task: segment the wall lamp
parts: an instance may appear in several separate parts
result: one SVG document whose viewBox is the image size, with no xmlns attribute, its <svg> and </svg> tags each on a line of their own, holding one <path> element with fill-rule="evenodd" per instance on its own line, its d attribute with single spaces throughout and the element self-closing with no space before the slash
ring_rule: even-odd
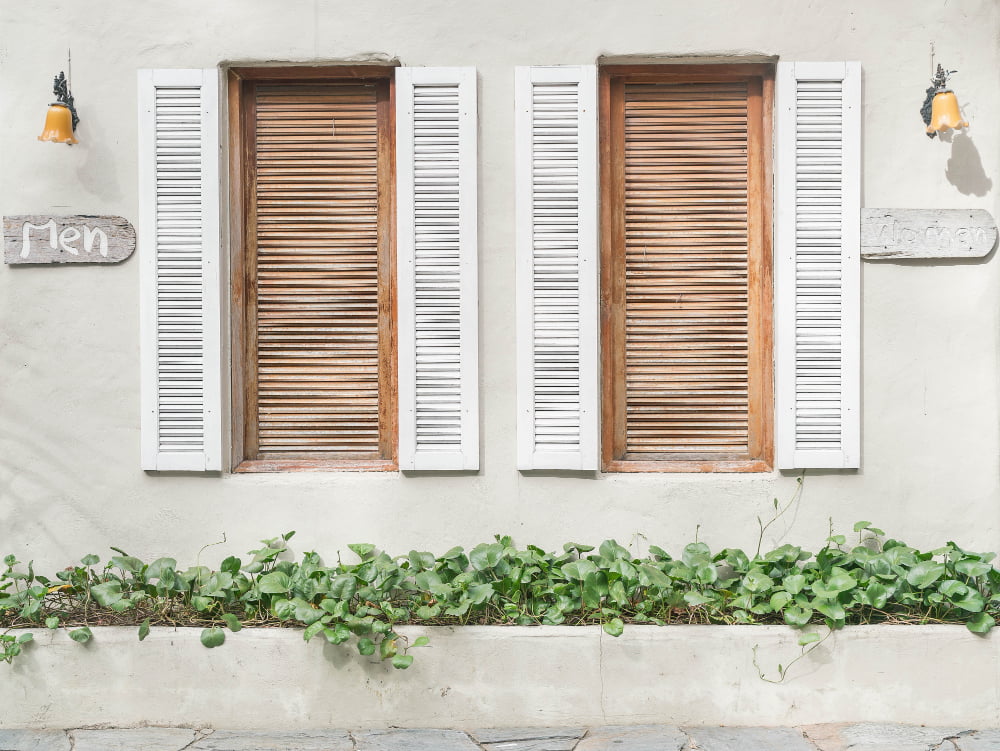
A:
<svg viewBox="0 0 1000 751">
<path fill-rule="evenodd" d="M 70 145 L 79 143 L 73 134 L 79 122 L 79 118 L 75 109 L 73 97 L 69 90 L 68 83 L 64 72 L 60 72 L 54 79 L 53 92 L 56 96 L 57 101 L 50 104 L 42 133 L 38 136 L 38 140 L 65 143 Z"/>
<path fill-rule="evenodd" d="M 956 95 L 947 85 L 947 78 L 958 71 L 947 71 L 938 63 L 935 75 L 931 82 L 931 87 L 926 90 L 927 96 L 921 110 L 921 114 L 927 127 L 926 132 L 930 138 L 951 129 L 957 130 L 969 126 L 968 121 L 962 119 Z"/>
</svg>

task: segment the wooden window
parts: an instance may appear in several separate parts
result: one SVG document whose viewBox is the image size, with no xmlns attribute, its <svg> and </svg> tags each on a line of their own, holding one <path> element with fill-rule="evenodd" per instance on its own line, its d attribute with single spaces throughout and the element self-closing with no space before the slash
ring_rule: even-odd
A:
<svg viewBox="0 0 1000 751">
<path fill-rule="evenodd" d="M 395 469 L 397 464 L 396 395 L 392 69 L 384 67 L 237 69 L 230 72 L 230 90 L 234 354 L 234 462 L 237 471 L 316 469 Z"/>
<path fill-rule="evenodd" d="M 772 299 L 770 229 L 770 144 L 773 68 L 763 65 L 715 65 L 707 66 L 610 66 L 601 69 L 599 81 L 601 144 L 602 465 L 606 471 L 765 471 L 772 467 Z"/>
</svg>

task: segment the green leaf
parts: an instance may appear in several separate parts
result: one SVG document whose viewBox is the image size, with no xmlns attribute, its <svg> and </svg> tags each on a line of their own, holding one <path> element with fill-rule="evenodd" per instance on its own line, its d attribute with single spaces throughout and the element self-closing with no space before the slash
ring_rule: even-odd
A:
<svg viewBox="0 0 1000 751">
<path fill-rule="evenodd" d="M 672 579 L 658 568 L 648 564 L 639 564 L 638 568 L 641 574 L 640 581 L 644 577 L 646 581 L 646 586 L 651 585 L 663 588 L 672 588 Z"/>
<path fill-rule="evenodd" d="M 603 597 L 608 594 L 608 584 L 607 575 L 602 571 L 596 571 L 587 574 L 584 578 L 583 589 L 582 587 L 584 606 L 591 608 L 596 608 L 600 607 Z"/>
<path fill-rule="evenodd" d="M 191 598 L 191 604 L 194 609 L 199 612 L 204 612 L 212 608 L 215 604 L 215 602 L 212 598 L 204 596 L 196 595 Z"/>
<path fill-rule="evenodd" d="M 812 601 L 812 605 L 815 609 L 824 615 L 834 620 L 842 620 L 846 618 L 846 613 L 842 605 L 838 601 L 818 597 Z"/>
<path fill-rule="evenodd" d="M 216 627 L 203 629 L 200 638 L 202 644 L 207 648 L 214 648 L 222 645 L 225 640 L 225 632 L 222 628 Z"/>
<path fill-rule="evenodd" d="M 994 618 L 987 613 L 981 612 L 971 619 L 966 623 L 967 627 L 971 632 L 979 634 L 986 634 L 995 626 L 996 622 Z"/>
<path fill-rule="evenodd" d="M 494 588 L 492 583 L 485 584 L 479 584 L 469 587 L 468 594 L 472 605 L 477 605 L 484 604 L 494 593 Z"/>
<path fill-rule="evenodd" d="M 819 642 L 820 638 L 819 634 L 814 632 L 807 632 L 799 636 L 798 643 L 801 647 L 815 642 Z"/>
<path fill-rule="evenodd" d="M 391 638 L 387 634 L 379 643 L 379 650 L 381 659 L 389 659 L 397 654 L 396 644 L 397 644 L 396 638 Z"/>
<path fill-rule="evenodd" d="M 711 602 L 712 598 L 707 596 L 700 592 L 692 590 L 684 593 L 683 599 L 689 606 L 696 607 Z"/>
<path fill-rule="evenodd" d="M 307 642 L 321 631 L 325 629 L 325 624 L 321 621 L 317 621 L 304 629 L 303 638 Z"/>
<path fill-rule="evenodd" d="M 374 654 L 376 647 L 375 642 L 369 638 L 360 638 L 357 645 L 359 653 L 364 656 L 369 656 Z"/>
<path fill-rule="evenodd" d="M 769 603 L 772 609 L 777 612 L 783 609 L 787 604 L 793 600 L 793 595 L 786 591 L 776 591 L 770 598 Z"/>
<path fill-rule="evenodd" d="M 122 599 L 122 586 L 120 582 L 116 581 L 110 581 L 92 587 L 91 590 L 92 595 L 97 603 L 105 607 L 109 607 L 114 603 Z"/>
<path fill-rule="evenodd" d="M 563 545 L 564 552 L 569 553 L 575 551 L 579 554 L 589 552 L 594 550 L 594 546 L 592 546 L 574 542 L 568 542 Z"/>
<path fill-rule="evenodd" d="M 238 617 L 232 613 L 223 613 L 221 617 L 226 624 L 230 631 L 234 633 L 238 632 L 242 629 L 242 625 Z"/>
<path fill-rule="evenodd" d="M 918 589 L 924 589 L 928 587 L 944 574 L 946 570 L 945 565 L 928 560 L 917 563 L 907 572 L 906 577 L 907 582 Z"/>
<path fill-rule="evenodd" d="M 758 569 L 751 569 L 743 578 L 743 587 L 749 591 L 754 593 L 763 591 L 772 587 L 774 583 L 772 579 Z"/>
<path fill-rule="evenodd" d="M 69 632 L 70 638 L 77 642 L 82 644 L 87 642 L 93 637 L 92 631 L 87 627 L 85 626 Z"/>
<path fill-rule="evenodd" d="M 347 641 L 351 635 L 351 630 L 344 624 L 337 624 L 334 628 L 324 628 L 324 635 L 328 642 L 335 645 L 338 645 Z"/>
<path fill-rule="evenodd" d="M 865 590 L 861 593 L 859 598 L 861 602 L 879 610 L 883 609 L 886 605 L 888 600 L 889 592 L 885 586 L 880 582 L 872 579 Z"/>
<path fill-rule="evenodd" d="M 404 654 L 398 654 L 393 656 L 391 662 L 394 668 L 399 669 L 406 669 L 411 665 L 414 659 L 412 656 Z"/>
<path fill-rule="evenodd" d="M 374 545 L 365 543 L 366 544 L 349 544 L 348 548 L 354 552 L 362 561 L 366 561 L 372 558 L 375 550 L 376 549 Z"/>
<path fill-rule="evenodd" d="M 145 575 L 147 580 L 156 579 L 160 579 L 168 577 L 172 580 L 177 564 L 176 560 L 172 558 L 160 558 L 150 563 L 146 570 Z M 169 574 L 165 573 L 169 571 Z"/>
<path fill-rule="evenodd" d="M 288 593 L 291 589 L 291 579 L 286 573 L 279 571 L 273 571 L 261 577 L 258 583 L 259 590 L 263 593 L 272 594 L 283 594 Z"/>
<path fill-rule="evenodd" d="M 990 564 L 979 560 L 964 558 L 956 563 L 955 567 L 958 572 L 966 576 L 973 577 L 978 577 L 987 575 L 993 568 Z"/>
<path fill-rule="evenodd" d="M 138 631 L 138 637 L 139 641 L 143 641 L 150 633 L 150 619 L 146 618 L 140 625 Z"/>
<path fill-rule="evenodd" d="M 871 522 L 867 521 L 859 521 L 854 524 L 853 528 L 854 532 L 860 532 L 865 529 L 867 529 L 871 526 Z"/>
<path fill-rule="evenodd" d="M 97 564 L 100 562 L 100 558 L 94 554 L 88 554 L 81 559 L 81 563 L 85 566 L 92 566 Z"/>
<path fill-rule="evenodd" d="M 602 624 L 603 630 L 610 635 L 614 637 L 620 636 L 624 630 L 624 624 L 621 618 L 614 618 L 608 621 L 607 621 Z"/>
<path fill-rule="evenodd" d="M 16 643 L 19 644 L 24 644 L 34 640 L 34 634 L 30 632 L 20 634 L 17 638 Z"/>
<path fill-rule="evenodd" d="M 785 609 L 782 613 L 784 620 L 788 625 L 801 627 L 809 623 L 813 615 L 813 611 L 811 608 L 796 606 L 792 606 Z"/>
<path fill-rule="evenodd" d="M 56 616 L 50 616 L 45 619 L 45 624 L 46 628 L 50 629 L 54 629 L 58 628 L 60 623 L 60 619 Z"/>
<path fill-rule="evenodd" d="M 278 599 L 273 602 L 271 608 L 275 616 L 281 620 L 287 620 L 295 616 L 296 606 L 293 602 L 287 599 Z"/>
<path fill-rule="evenodd" d="M 786 577 L 782 580 L 782 584 L 787 592 L 793 595 L 800 593 L 803 589 L 806 583 L 806 579 L 804 575 L 800 574 L 795 574 Z"/>
<path fill-rule="evenodd" d="M 430 643 L 429 637 L 425 636 L 419 636 L 413 643 L 410 648 L 414 648 L 426 646 Z"/>
<path fill-rule="evenodd" d="M 131 573 L 136 573 L 141 571 L 143 565 L 140 559 L 130 556 L 113 556 L 110 560 L 111 565 Z"/>
</svg>

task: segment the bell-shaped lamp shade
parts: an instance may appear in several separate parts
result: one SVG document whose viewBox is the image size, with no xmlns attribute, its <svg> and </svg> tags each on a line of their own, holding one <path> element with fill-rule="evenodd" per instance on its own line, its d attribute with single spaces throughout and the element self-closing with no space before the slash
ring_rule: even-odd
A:
<svg viewBox="0 0 1000 751">
<path fill-rule="evenodd" d="M 72 123 L 72 114 L 69 108 L 61 104 L 51 104 L 47 113 L 43 131 L 37 138 L 41 141 L 50 141 L 58 143 L 77 144 L 78 142 L 74 135 Z"/>
<path fill-rule="evenodd" d="M 929 134 L 954 129 L 959 129 L 970 126 L 968 122 L 962 119 L 957 99 L 953 91 L 942 91 L 935 94 L 932 103 L 931 121 L 925 132 Z"/>
</svg>

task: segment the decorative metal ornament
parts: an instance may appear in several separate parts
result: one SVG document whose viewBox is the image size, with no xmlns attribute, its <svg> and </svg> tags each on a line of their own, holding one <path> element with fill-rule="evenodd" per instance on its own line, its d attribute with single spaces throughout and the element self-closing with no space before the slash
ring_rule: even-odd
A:
<svg viewBox="0 0 1000 751">
<path fill-rule="evenodd" d="M 931 86 L 926 91 L 926 97 L 920 112 L 925 124 L 928 137 L 933 138 L 940 132 L 952 129 L 959 129 L 970 126 L 968 121 L 962 119 L 959 109 L 957 98 L 954 93 L 947 85 L 947 79 L 957 71 L 945 71 L 939 63 L 935 75 L 931 82 Z"/>
<path fill-rule="evenodd" d="M 64 72 L 60 72 L 54 79 L 53 92 L 56 96 L 57 101 L 50 104 L 42 134 L 37 139 L 41 141 L 49 141 L 71 145 L 78 143 L 74 135 L 75 130 L 79 122 L 79 118 L 74 105 L 74 98 L 69 90 L 68 83 Z"/>
</svg>

